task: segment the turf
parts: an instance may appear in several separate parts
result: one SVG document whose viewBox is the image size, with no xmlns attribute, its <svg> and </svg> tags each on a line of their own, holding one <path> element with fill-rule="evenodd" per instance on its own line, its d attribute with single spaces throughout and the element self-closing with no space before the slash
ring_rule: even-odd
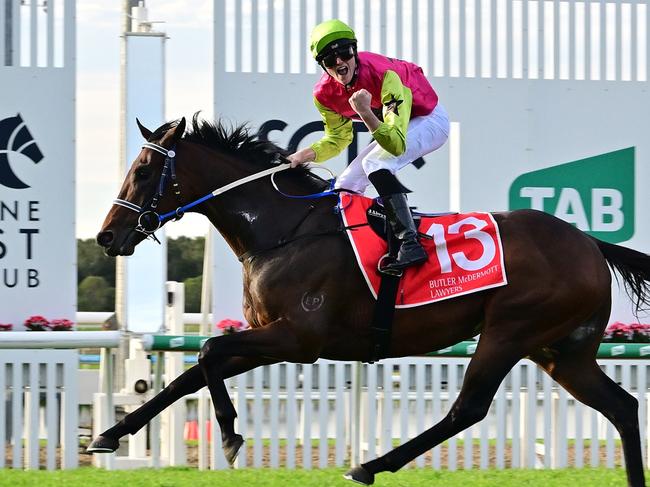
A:
<svg viewBox="0 0 650 487">
<path fill-rule="evenodd" d="M 6 469 L 0 471 L 0 486 L 23 487 L 86 487 L 90 486 L 123 487 L 228 487 L 258 486 L 269 487 L 317 487 L 332 486 L 351 487 L 358 485 L 341 478 L 346 469 L 300 470 L 247 469 L 220 471 L 200 471 L 189 468 L 144 469 L 124 471 L 108 471 L 92 468 L 81 468 L 76 470 L 47 472 L 43 471 L 21 471 Z M 385 473 L 378 475 L 374 485 L 378 487 L 433 487 L 437 486 L 452 487 L 482 487 L 497 486 L 502 487 L 529 486 L 562 487 L 577 485 L 583 487 L 626 486 L 625 472 L 621 469 L 510 470 L 481 470 L 449 472 L 425 468 L 404 470 L 395 474 Z"/>
</svg>

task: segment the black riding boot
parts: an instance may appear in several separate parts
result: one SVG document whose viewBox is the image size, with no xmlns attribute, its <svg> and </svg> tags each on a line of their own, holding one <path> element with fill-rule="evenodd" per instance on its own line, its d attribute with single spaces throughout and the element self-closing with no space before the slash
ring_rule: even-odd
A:
<svg viewBox="0 0 650 487">
<path fill-rule="evenodd" d="M 426 252 L 418 240 L 417 230 L 409 207 L 404 193 L 395 193 L 382 198 L 388 221 L 395 236 L 400 242 L 400 246 L 396 260 L 383 267 L 388 270 L 398 270 L 424 263 L 428 257 Z"/>
</svg>

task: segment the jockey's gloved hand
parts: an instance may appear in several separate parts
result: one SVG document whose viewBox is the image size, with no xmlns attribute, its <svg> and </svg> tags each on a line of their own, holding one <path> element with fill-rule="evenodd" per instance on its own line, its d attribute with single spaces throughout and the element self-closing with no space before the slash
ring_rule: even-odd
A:
<svg viewBox="0 0 650 487">
<path fill-rule="evenodd" d="M 305 165 L 315 160 L 315 155 L 314 151 L 310 148 L 305 148 L 290 155 L 285 158 L 290 162 L 292 168 L 301 167 L 299 166 Z"/>
</svg>

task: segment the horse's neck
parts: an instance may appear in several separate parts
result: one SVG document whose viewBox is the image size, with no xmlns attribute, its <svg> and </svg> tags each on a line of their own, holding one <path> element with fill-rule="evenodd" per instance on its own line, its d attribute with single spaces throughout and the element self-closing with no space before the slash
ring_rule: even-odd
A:
<svg viewBox="0 0 650 487">
<path fill-rule="evenodd" d="M 314 214 L 314 219 L 310 218 L 316 207 L 321 206 L 323 202 L 307 200 L 297 200 L 284 197 L 272 188 L 267 178 L 252 182 L 238 189 L 236 193 L 225 193 L 208 202 L 204 213 L 227 242 L 235 254 L 239 256 L 251 252 L 255 252 L 271 248 L 299 234 L 307 233 L 318 225 L 318 215 Z"/>
</svg>

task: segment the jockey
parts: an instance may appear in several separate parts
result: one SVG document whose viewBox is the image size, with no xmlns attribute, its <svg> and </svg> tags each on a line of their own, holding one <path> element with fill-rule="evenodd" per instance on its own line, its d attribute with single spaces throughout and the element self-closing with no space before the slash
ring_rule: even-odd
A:
<svg viewBox="0 0 650 487">
<path fill-rule="evenodd" d="M 364 122 L 374 139 L 350 164 L 337 180 L 337 188 L 362 194 L 370 182 L 375 187 L 383 202 L 391 229 L 401 243 L 397 259 L 384 267 L 395 271 L 427 261 L 427 254 L 419 242 L 416 228 L 406 198 L 407 189 L 396 178 L 395 173 L 413 161 L 441 147 L 448 138 L 449 128 L 448 116 L 420 67 L 412 63 L 368 52 L 358 52 L 355 32 L 341 20 L 328 20 L 316 26 L 311 35 L 311 53 L 325 71 L 314 89 L 314 102 L 324 121 L 324 136 L 312 145 L 288 156 L 293 168 L 309 162 L 322 162 L 338 154 L 353 141 L 353 118 Z"/>
</svg>

